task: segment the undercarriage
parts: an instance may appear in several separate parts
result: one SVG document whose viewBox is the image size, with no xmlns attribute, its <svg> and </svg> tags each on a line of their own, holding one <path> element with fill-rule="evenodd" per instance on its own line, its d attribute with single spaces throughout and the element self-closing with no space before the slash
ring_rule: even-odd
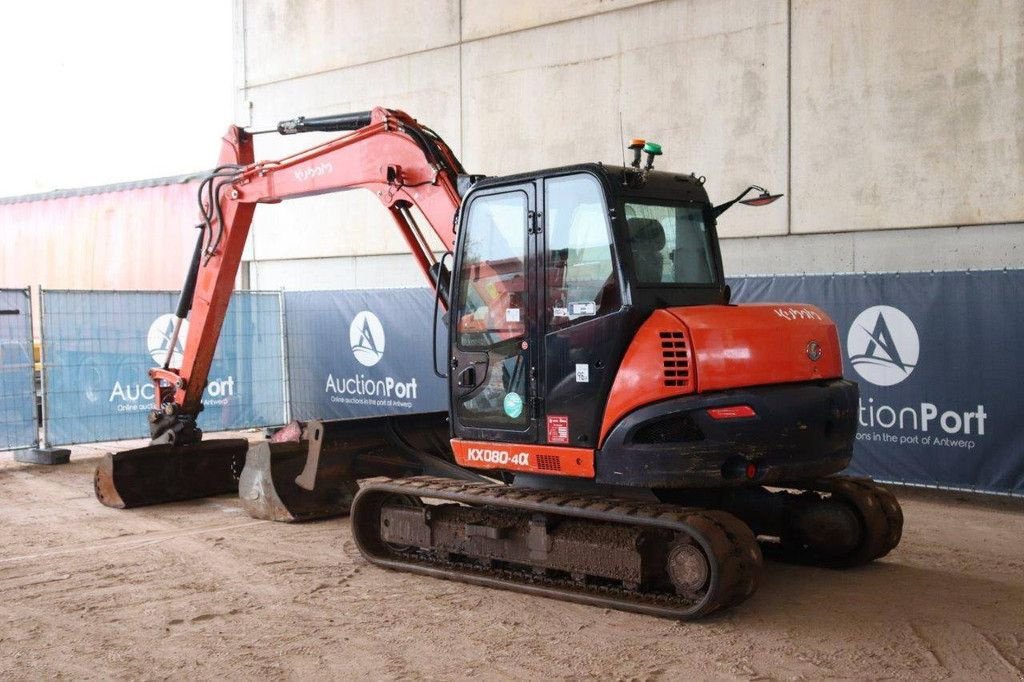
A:
<svg viewBox="0 0 1024 682">
<path fill-rule="evenodd" d="M 452 464 L 445 413 L 420 415 L 291 425 L 268 442 L 247 446 L 244 440 L 209 440 L 190 447 L 145 448 L 109 456 L 96 472 L 96 495 L 108 506 L 123 507 L 219 493 L 236 486 L 244 509 L 253 517 L 290 522 L 351 514 L 352 532 L 365 558 L 380 567 L 663 617 L 693 620 L 740 603 L 756 591 L 764 558 L 834 568 L 851 568 L 882 558 L 900 542 L 903 518 L 894 495 L 869 480 L 839 476 L 764 485 L 757 482 L 713 488 L 610 487 L 586 480 L 551 476 L 514 476 L 492 471 L 488 477 Z"/>
<path fill-rule="evenodd" d="M 518 488 L 429 477 L 396 480 L 376 479 L 365 481 L 352 507 L 352 532 L 365 558 L 382 567 L 662 617 L 695 618 L 740 603 L 756 590 L 762 561 L 761 553 L 751 531 L 733 516 L 716 511 Z"/>
<path fill-rule="evenodd" d="M 882 557 L 898 544 L 902 530 L 902 512 L 890 492 L 864 480 L 838 476 L 809 483 L 799 492 L 750 489 L 744 496 L 730 490 L 720 507 L 643 502 L 630 499 L 428 477 L 397 479 L 380 478 L 363 481 L 351 509 L 353 534 L 364 556 L 372 563 L 387 568 L 662 617 L 692 620 L 740 603 L 757 590 L 763 557 L 835 568 L 852 568 Z"/>
</svg>

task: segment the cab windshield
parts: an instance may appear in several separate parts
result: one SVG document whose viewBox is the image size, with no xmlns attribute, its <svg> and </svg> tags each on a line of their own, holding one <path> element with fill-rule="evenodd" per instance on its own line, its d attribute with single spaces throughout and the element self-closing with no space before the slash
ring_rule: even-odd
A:
<svg viewBox="0 0 1024 682">
<path fill-rule="evenodd" d="M 625 202 L 625 213 L 627 224 L 627 242 L 632 255 L 637 281 L 641 286 L 682 284 L 687 285 L 704 285 L 715 284 L 717 280 L 715 262 L 710 242 L 709 229 L 705 223 L 703 209 L 698 207 Z"/>
</svg>

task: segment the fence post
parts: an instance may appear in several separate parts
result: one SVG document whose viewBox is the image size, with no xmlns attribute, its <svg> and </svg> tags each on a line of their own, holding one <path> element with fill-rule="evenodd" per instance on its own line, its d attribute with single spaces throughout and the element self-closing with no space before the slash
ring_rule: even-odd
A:
<svg viewBox="0 0 1024 682">
<path fill-rule="evenodd" d="M 47 367 L 46 342 L 44 330 L 45 308 L 45 291 L 41 285 L 37 285 L 39 292 L 40 326 L 40 393 L 42 422 L 41 427 L 42 437 L 41 448 L 49 448 L 48 429 L 49 422 L 48 418 Z"/>
<path fill-rule="evenodd" d="M 290 395 L 290 366 L 289 351 L 287 335 L 287 318 L 286 307 L 283 288 L 278 290 L 281 337 L 281 358 L 283 384 L 282 389 L 282 398 L 284 406 L 284 423 L 287 424 L 291 422 L 292 414 Z"/>
</svg>

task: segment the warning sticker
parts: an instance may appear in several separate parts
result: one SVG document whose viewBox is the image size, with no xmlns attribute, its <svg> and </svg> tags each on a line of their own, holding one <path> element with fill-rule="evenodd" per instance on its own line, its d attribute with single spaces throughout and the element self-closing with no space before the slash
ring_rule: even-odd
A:
<svg viewBox="0 0 1024 682">
<path fill-rule="evenodd" d="M 568 416 L 562 415 L 547 415 L 547 437 L 548 443 L 552 443 L 565 444 L 569 443 L 569 421 Z"/>
<path fill-rule="evenodd" d="M 592 301 L 587 302 L 573 302 L 569 304 L 569 317 L 573 319 L 585 316 L 594 316 L 597 312 L 596 303 Z"/>
<path fill-rule="evenodd" d="M 589 365 L 585 363 L 581 364 L 577 362 L 575 373 L 575 379 L 577 383 L 589 383 Z"/>
</svg>

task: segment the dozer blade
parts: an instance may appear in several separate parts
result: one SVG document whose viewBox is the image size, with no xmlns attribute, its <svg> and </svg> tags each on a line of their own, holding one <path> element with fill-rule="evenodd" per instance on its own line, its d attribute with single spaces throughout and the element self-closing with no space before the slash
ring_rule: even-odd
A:
<svg viewBox="0 0 1024 682">
<path fill-rule="evenodd" d="M 253 445 L 249 450 L 239 481 L 239 495 L 244 509 L 254 518 L 289 522 L 348 515 L 360 479 L 375 476 L 403 477 L 427 474 L 474 481 L 488 480 L 453 463 L 448 436 L 447 413 L 435 413 L 325 421 L 294 422 L 277 433 L 270 441 Z"/>
<path fill-rule="evenodd" d="M 246 439 L 212 439 L 186 446 L 160 444 L 109 454 L 102 459 L 95 472 L 94 485 L 96 498 L 106 506 L 122 509 L 192 499 L 237 491 L 237 474 L 244 460 L 248 445 Z"/>
</svg>

